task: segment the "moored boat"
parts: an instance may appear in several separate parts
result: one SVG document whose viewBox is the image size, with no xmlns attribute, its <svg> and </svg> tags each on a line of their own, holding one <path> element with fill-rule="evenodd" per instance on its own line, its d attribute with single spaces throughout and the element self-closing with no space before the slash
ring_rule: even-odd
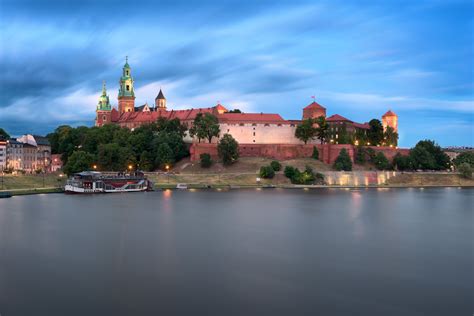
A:
<svg viewBox="0 0 474 316">
<path fill-rule="evenodd" d="M 144 174 L 138 171 L 129 173 L 124 173 L 120 172 L 115 174 L 102 174 L 101 172 L 89 171 L 86 171 L 74 174 L 67 182 L 65 188 L 65 193 L 108 193 L 133 192 L 148 191 L 152 189 L 152 182 L 148 180 Z"/>
</svg>

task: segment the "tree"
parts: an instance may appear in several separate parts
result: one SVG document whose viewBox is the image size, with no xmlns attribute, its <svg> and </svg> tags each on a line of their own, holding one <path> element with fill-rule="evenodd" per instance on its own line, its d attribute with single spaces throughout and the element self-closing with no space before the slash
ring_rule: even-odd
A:
<svg viewBox="0 0 474 316">
<path fill-rule="evenodd" d="M 235 110 L 231 110 L 225 113 L 242 113 L 241 110 L 237 109 L 233 109 Z"/>
<path fill-rule="evenodd" d="M 387 126 L 385 131 L 384 134 L 385 145 L 387 145 L 398 146 L 398 134 L 391 126 Z"/>
<path fill-rule="evenodd" d="M 284 172 L 285 176 L 290 179 L 293 184 L 323 184 L 325 183 L 323 174 L 312 171 L 314 170 L 310 166 L 306 166 L 304 171 L 302 172 L 297 168 L 290 166 L 286 166 Z"/>
<path fill-rule="evenodd" d="M 382 123 L 377 119 L 372 119 L 369 123 L 370 128 L 367 132 L 367 138 L 369 143 L 374 146 L 379 145 L 381 144 L 384 138 L 384 131 Z"/>
<path fill-rule="evenodd" d="M 219 142 L 217 147 L 219 156 L 222 160 L 224 164 L 225 165 L 229 165 L 235 162 L 239 157 L 238 143 L 237 142 L 230 134 L 225 134 Z"/>
<path fill-rule="evenodd" d="M 347 130 L 347 124 L 345 123 L 343 123 L 338 134 L 337 144 L 351 144 L 353 143 L 353 139 L 352 134 L 348 133 Z"/>
<path fill-rule="evenodd" d="M 375 155 L 373 163 L 378 170 L 389 170 L 391 166 L 388 160 L 385 155 L 381 152 L 379 152 Z"/>
<path fill-rule="evenodd" d="M 340 170 L 347 171 L 351 171 L 352 169 L 352 163 L 349 155 L 346 149 L 344 148 L 343 148 L 336 159 L 333 166 L 335 170 L 342 171 Z"/>
<path fill-rule="evenodd" d="M 290 166 L 286 166 L 284 170 L 284 174 L 286 178 L 292 179 L 295 174 L 296 170 L 294 167 Z"/>
<path fill-rule="evenodd" d="M 358 164 L 364 164 L 366 161 L 366 156 L 367 154 L 365 148 L 361 146 L 357 146 L 357 148 L 355 154 L 355 162 Z"/>
<path fill-rule="evenodd" d="M 463 178 L 472 179 L 473 170 L 472 165 L 466 162 L 462 162 L 457 169 Z"/>
<path fill-rule="evenodd" d="M 274 171 L 280 171 L 282 167 L 281 163 L 275 160 L 271 162 L 270 165 Z"/>
<path fill-rule="evenodd" d="M 94 157 L 92 154 L 82 151 L 78 150 L 80 151 L 74 151 L 69 158 L 67 163 L 64 165 L 63 169 L 66 174 L 69 175 L 80 172 L 85 171 L 91 170 L 91 168 L 94 162 Z"/>
<path fill-rule="evenodd" d="M 2 128 L 0 128 L 0 139 L 9 139 L 10 137 L 10 135 Z"/>
<path fill-rule="evenodd" d="M 98 153 L 98 157 L 97 161 L 102 170 L 122 171 L 127 169 L 127 165 L 131 164 L 135 165 L 136 161 L 135 157 L 131 151 L 128 147 L 123 147 L 116 143 L 111 143 L 107 144 L 103 144 L 99 145 Z"/>
<path fill-rule="evenodd" d="M 211 155 L 207 153 L 203 153 L 201 154 L 200 155 L 200 164 L 202 168 L 209 168 L 212 164 L 212 162 Z"/>
<path fill-rule="evenodd" d="M 192 137 L 197 136 L 199 143 L 201 139 L 207 139 L 210 144 L 213 137 L 218 137 L 220 132 L 219 123 L 217 117 L 209 113 L 204 113 L 206 114 L 198 113 L 194 121 L 191 129 L 189 130 Z"/>
<path fill-rule="evenodd" d="M 454 165 L 457 167 L 464 163 L 468 163 L 471 167 L 474 167 L 474 152 L 472 151 L 467 151 L 460 153 L 453 161 Z"/>
<path fill-rule="evenodd" d="M 394 169 L 402 171 L 411 170 L 413 170 L 413 163 L 410 156 L 406 155 L 402 155 L 399 153 L 398 153 L 394 156 L 392 164 Z"/>
<path fill-rule="evenodd" d="M 316 146 L 314 146 L 313 149 L 312 158 L 316 160 L 320 159 L 319 158 L 319 152 Z"/>
<path fill-rule="evenodd" d="M 141 153 L 139 161 L 139 169 L 146 171 L 152 171 L 154 168 L 154 162 L 153 155 L 149 152 L 145 150 Z"/>
<path fill-rule="evenodd" d="M 174 154 L 170 146 L 166 143 L 161 143 L 158 147 L 156 152 L 155 165 L 162 169 L 173 164 L 175 162 L 174 155 Z"/>
<path fill-rule="evenodd" d="M 313 125 L 314 121 L 310 118 L 306 120 L 301 121 L 303 122 L 297 126 L 295 132 L 295 136 L 306 144 L 310 140 L 314 139 L 316 135 L 316 130 Z"/>
<path fill-rule="evenodd" d="M 410 150 L 410 156 L 412 160 L 415 169 L 432 170 L 447 170 L 450 166 L 450 159 L 434 141 L 428 140 L 424 140 L 418 142 L 415 147 Z"/>
<path fill-rule="evenodd" d="M 275 176 L 275 172 L 271 165 L 267 166 L 263 166 L 260 168 L 259 175 L 260 177 L 270 179 L 274 177 Z"/>
<path fill-rule="evenodd" d="M 316 119 L 316 123 L 318 126 L 315 131 L 315 134 L 317 138 L 321 141 L 321 145 L 322 144 L 327 140 L 329 132 L 329 126 L 324 116 L 320 116 Z"/>
</svg>

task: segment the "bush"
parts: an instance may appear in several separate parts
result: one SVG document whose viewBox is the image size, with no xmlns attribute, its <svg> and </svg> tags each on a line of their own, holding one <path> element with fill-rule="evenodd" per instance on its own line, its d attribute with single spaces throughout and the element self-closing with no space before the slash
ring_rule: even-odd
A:
<svg viewBox="0 0 474 316">
<path fill-rule="evenodd" d="M 346 149 L 344 148 L 343 148 L 336 159 L 333 166 L 335 170 L 342 171 L 340 170 L 347 171 L 351 171 L 352 169 L 352 163 L 349 155 Z"/>
<path fill-rule="evenodd" d="M 208 168 L 212 165 L 212 161 L 213 162 L 209 153 L 202 153 L 204 154 L 200 154 L 200 164 L 202 168 Z"/>
<path fill-rule="evenodd" d="M 375 155 L 373 162 L 375 166 L 378 170 L 388 170 L 392 167 L 391 166 L 388 160 L 385 155 L 381 152 L 380 152 Z"/>
<path fill-rule="evenodd" d="M 272 161 L 270 164 L 270 165 L 273 169 L 275 171 L 280 171 L 282 167 L 281 163 L 280 163 L 277 161 Z"/>
<path fill-rule="evenodd" d="M 313 149 L 312 158 L 316 160 L 320 159 L 319 158 L 319 152 L 316 146 L 314 146 Z"/>
<path fill-rule="evenodd" d="M 259 173 L 260 177 L 264 178 L 269 179 L 273 178 L 275 176 L 275 172 L 272 166 L 268 165 L 270 166 L 262 166 Z"/>
<path fill-rule="evenodd" d="M 302 172 L 298 169 L 288 165 L 285 169 L 285 176 L 290 179 L 293 184 L 323 184 L 325 183 L 323 174 L 314 172 L 311 167 L 307 166 L 306 167 L 304 172 Z"/>
<path fill-rule="evenodd" d="M 457 169 L 463 178 L 472 179 L 473 168 L 472 168 L 470 164 L 466 162 L 462 163 L 461 163 Z"/>
<path fill-rule="evenodd" d="M 424 140 L 417 143 L 415 147 L 410 150 L 410 155 L 415 169 L 432 170 L 447 170 L 450 166 L 450 160 L 448 156 L 443 152 L 440 146 L 433 141 L 429 140 Z"/>
<path fill-rule="evenodd" d="M 284 174 L 287 178 L 292 179 L 296 171 L 296 169 L 294 167 L 290 166 L 286 166 L 284 170 Z"/>
</svg>

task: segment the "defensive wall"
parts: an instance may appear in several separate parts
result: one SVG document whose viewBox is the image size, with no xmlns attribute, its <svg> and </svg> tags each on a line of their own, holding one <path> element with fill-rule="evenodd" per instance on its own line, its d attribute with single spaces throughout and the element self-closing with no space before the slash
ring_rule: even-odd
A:
<svg viewBox="0 0 474 316">
<path fill-rule="evenodd" d="M 319 160 L 328 164 L 333 164 L 342 149 L 346 149 L 352 161 L 354 161 L 355 154 L 357 146 L 345 144 L 257 144 L 239 144 L 239 149 L 240 157 L 262 157 L 279 160 L 284 160 L 298 158 L 307 158 L 312 156 L 313 151 L 313 147 L 317 147 L 319 154 Z M 190 148 L 191 161 L 199 161 L 201 154 L 206 153 L 210 154 L 213 159 L 218 159 L 217 144 L 213 143 L 193 143 Z M 409 149 L 396 148 L 390 147 L 366 146 L 366 148 L 371 148 L 376 152 L 383 152 L 386 157 L 391 161 L 396 154 L 408 155 Z"/>
</svg>

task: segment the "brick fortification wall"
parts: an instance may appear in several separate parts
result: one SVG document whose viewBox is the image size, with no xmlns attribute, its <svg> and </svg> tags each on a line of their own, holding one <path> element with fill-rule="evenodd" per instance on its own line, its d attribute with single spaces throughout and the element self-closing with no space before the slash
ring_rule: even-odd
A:
<svg viewBox="0 0 474 316">
<path fill-rule="evenodd" d="M 313 147 L 316 146 L 319 152 L 319 159 L 325 163 L 329 164 L 333 164 L 342 149 L 345 148 L 353 162 L 355 157 L 356 146 L 351 145 L 319 144 L 239 144 L 240 157 L 262 157 L 280 160 L 311 157 L 313 151 Z M 193 143 L 190 148 L 191 161 L 199 161 L 201 153 L 209 153 L 213 159 L 217 159 L 217 144 L 199 143 Z M 399 152 L 403 155 L 408 155 L 409 149 L 398 149 L 387 147 L 383 147 L 369 146 L 377 152 L 383 152 L 386 157 L 390 160 Z"/>
</svg>

